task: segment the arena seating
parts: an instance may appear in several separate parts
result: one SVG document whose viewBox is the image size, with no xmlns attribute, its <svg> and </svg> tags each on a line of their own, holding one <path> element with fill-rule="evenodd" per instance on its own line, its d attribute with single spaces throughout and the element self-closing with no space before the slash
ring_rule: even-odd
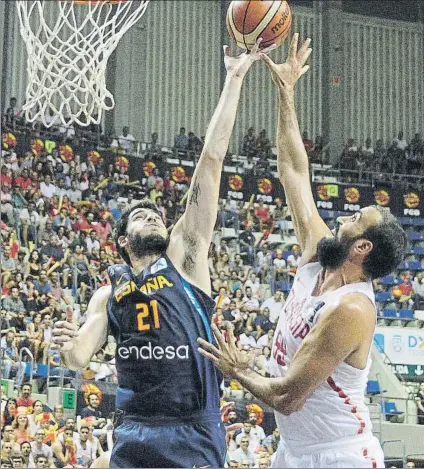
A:
<svg viewBox="0 0 424 469">
<path fill-rule="evenodd" d="M 159 159 L 149 152 L 149 145 L 144 145 L 144 161 L 156 161 L 155 169 L 138 181 L 129 181 L 128 160 L 120 151 L 111 165 L 100 158 L 104 147 L 92 145 L 99 140 L 80 134 L 71 143 L 74 149 L 70 158 L 68 149 L 63 149 L 69 142 L 60 141 L 58 136 L 15 125 L 3 140 L 4 165 L 1 169 L 2 197 L 2 256 L 2 355 L 13 363 L 11 373 L 2 380 L 2 430 L 14 421 L 13 398 L 21 389 L 14 390 L 12 385 L 32 380 L 34 395 L 38 391 L 42 397 L 42 412 L 35 416 L 32 408 L 27 414 L 34 423 L 27 438 L 33 440 L 36 428 L 44 428 L 46 444 L 51 445 L 60 435 L 64 422 L 60 412 L 55 413 L 55 406 L 63 402 L 65 406 L 65 417 L 76 418 L 79 426 L 83 421 L 80 414 L 90 393 L 97 393 L 101 398 L 102 422 L 89 418 L 84 421 L 90 425 L 90 441 L 98 447 L 97 452 L 108 449 L 112 424 L 108 414 L 113 411 L 113 395 L 116 388 L 116 372 L 113 361 L 114 343 L 111 337 L 87 368 L 75 374 L 63 368 L 56 353 L 49 352 L 48 336 L 43 331 L 51 328 L 45 317 L 55 321 L 64 317 L 67 305 L 72 305 L 75 317 L 82 325 L 87 304 L 96 288 L 108 283 L 106 266 L 120 261 L 109 235 L 114 224 L 128 204 L 146 196 L 159 204 L 165 221 L 174 224 L 182 213 L 187 180 L 176 180 L 160 169 L 166 154 L 178 159 L 171 149 L 164 149 Z M 229 226 L 223 225 L 219 215 L 209 264 L 216 308 L 214 323 L 223 324 L 223 314 L 231 297 L 238 302 L 237 291 L 242 290 L 242 298 L 250 285 L 258 312 L 262 311 L 262 306 L 278 289 L 288 296 L 299 260 L 296 253 L 294 233 L 290 221 L 285 231 L 274 224 L 261 223 L 247 201 L 238 207 L 232 206 L 233 220 Z M 420 303 L 420 293 L 414 291 L 416 280 L 423 270 L 424 250 L 424 219 L 400 218 L 407 231 L 411 249 L 408 257 L 394 273 L 375 283 L 379 325 L 404 327 L 414 321 L 413 328 L 422 329 L 423 321 L 414 314 Z M 267 435 L 271 434 L 275 424 L 272 414 L 267 407 L 255 401 L 236 381 L 226 381 L 226 397 L 237 398 L 237 415 L 241 423 L 247 416 L 247 405 L 254 403 L 261 408 L 258 415 Z M 267 334 L 246 319 L 237 331 L 241 347 L 247 350 L 256 349 L 255 367 L 266 376 L 269 372 L 263 345 L 256 347 L 257 340 Z M 248 224 L 253 224 L 256 243 L 248 250 L 240 249 L 239 238 Z M 381 410 L 386 417 L 403 415 L 394 402 L 383 402 Z M 383 395 L 379 381 L 368 381 L 366 393 L 371 396 Z M 25 363 L 23 381 L 18 375 L 19 359 L 15 353 L 29 348 L 30 353 L 21 353 Z M 332 226 L 339 213 L 321 209 L 321 216 Z M 275 269 L 278 250 L 282 250 L 282 270 Z M 12 298 L 15 287 L 23 307 L 23 317 L 19 316 L 21 305 Z M 247 325 L 254 326 L 253 340 L 246 341 Z M 233 437 L 228 444 L 230 453 L 238 447 Z M 253 448 L 258 458 L 265 448 L 263 444 Z M 406 276 L 409 290 L 398 291 Z M 54 146 L 49 152 L 44 141 L 46 137 Z M 66 457 L 78 461 L 79 455 L 71 453 Z M 16 441 L 22 431 L 17 427 L 14 431 Z M 12 343 L 8 342 L 8 330 L 13 332 Z M 236 262 L 236 254 L 241 254 L 242 262 Z M 260 344 L 271 345 L 272 338 Z M 52 183 L 45 184 L 49 175 Z M 270 214 L 276 206 L 270 205 Z M 58 384 L 66 388 L 63 393 Z M 27 167 L 28 177 L 23 174 Z"/>
</svg>

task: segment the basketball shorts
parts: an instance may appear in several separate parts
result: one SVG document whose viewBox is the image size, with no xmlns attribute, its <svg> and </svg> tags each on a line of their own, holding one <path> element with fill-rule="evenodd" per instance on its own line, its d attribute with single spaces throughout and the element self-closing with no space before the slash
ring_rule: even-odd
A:
<svg viewBox="0 0 424 469">
<path fill-rule="evenodd" d="M 380 468 L 384 468 L 384 455 L 378 440 L 374 437 L 370 437 L 367 441 L 364 441 L 359 444 L 350 444 L 345 442 L 343 445 L 331 444 L 328 449 L 323 449 L 318 452 L 302 454 L 302 447 L 298 448 L 295 455 L 288 449 L 283 440 L 281 440 L 272 463 L 272 467 L 279 468 Z"/>
<path fill-rule="evenodd" d="M 147 420 L 135 415 L 123 413 L 114 431 L 114 445 L 111 457 L 110 468 L 191 468 L 210 467 L 217 468 L 224 467 L 226 448 L 225 429 L 220 414 L 201 413 L 183 421 L 171 419 L 158 419 L 154 418 Z"/>
</svg>

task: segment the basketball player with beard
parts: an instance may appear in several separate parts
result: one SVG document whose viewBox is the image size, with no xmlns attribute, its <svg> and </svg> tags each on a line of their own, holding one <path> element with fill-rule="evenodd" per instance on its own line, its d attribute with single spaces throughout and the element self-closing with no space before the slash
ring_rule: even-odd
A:
<svg viewBox="0 0 424 469">
<path fill-rule="evenodd" d="M 407 237 L 395 217 L 382 208 L 373 206 L 364 208 L 353 215 L 339 218 L 337 229 L 333 235 L 317 212 L 311 189 L 307 156 L 299 129 L 294 104 L 294 85 L 309 68 L 305 63 L 311 52 L 309 39 L 298 49 L 298 34 L 292 39 L 287 62 L 276 65 L 268 56 L 261 56 L 270 70 L 278 91 L 279 101 L 279 119 L 277 136 L 278 170 L 286 195 L 297 237 L 303 251 L 301 264 L 298 269 L 293 286 L 275 331 L 270 368 L 272 377 L 263 377 L 250 368 L 251 361 L 237 350 L 232 329 L 228 331 L 228 342 L 217 328 L 213 328 L 218 347 L 199 339 L 200 351 L 227 375 L 236 379 L 256 397 L 275 409 L 276 420 L 281 434 L 281 440 L 273 465 L 277 467 L 303 468 L 384 467 L 384 455 L 377 439 L 373 436 L 369 412 L 364 400 L 364 391 L 370 366 L 370 352 L 376 320 L 376 311 L 372 280 L 391 273 L 403 259 L 406 251 Z"/>
<path fill-rule="evenodd" d="M 227 76 L 220 100 L 208 128 L 202 153 L 194 173 L 188 193 L 186 210 L 169 235 L 156 206 L 150 202 L 144 201 L 130 208 L 120 219 L 115 230 L 115 239 L 118 250 L 126 264 L 109 267 L 110 286 L 101 287 L 93 296 L 88 307 L 87 320 L 79 331 L 73 323 L 61 321 L 57 323 L 53 333 L 53 341 L 60 350 L 65 366 L 75 370 L 86 366 L 93 355 L 107 339 L 109 327 L 117 342 L 116 363 L 119 385 L 116 396 L 116 413 L 119 417 L 115 426 L 115 442 L 109 467 L 223 467 L 226 450 L 225 431 L 220 418 L 219 400 L 222 377 L 212 364 L 197 352 L 197 337 L 213 342 L 210 325 L 215 302 L 210 298 L 211 288 L 207 259 L 217 214 L 220 180 L 223 165 L 234 123 L 243 80 L 252 63 L 259 58 L 259 40 L 253 51 L 231 58 L 228 46 L 224 47 Z"/>
</svg>

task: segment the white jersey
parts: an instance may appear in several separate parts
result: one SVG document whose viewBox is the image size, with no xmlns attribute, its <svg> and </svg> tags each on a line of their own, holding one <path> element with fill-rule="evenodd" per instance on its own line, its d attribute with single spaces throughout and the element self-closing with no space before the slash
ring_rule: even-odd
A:
<svg viewBox="0 0 424 469">
<path fill-rule="evenodd" d="M 302 454 L 318 452 L 336 443 L 341 445 L 345 443 L 354 444 L 372 436 L 371 432 L 372 428 L 368 409 L 364 401 L 364 393 L 371 361 L 369 357 L 366 368 L 361 370 L 342 362 L 327 380 L 320 385 L 307 399 L 302 410 L 295 412 L 288 416 L 275 412 L 276 419 L 282 439 L 290 450 L 295 454 L 300 451 Z M 353 283 L 319 296 L 311 296 L 322 269 L 320 263 L 310 263 L 301 267 L 297 272 L 292 289 L 286 301 L 275 332 L 270 363 L 270 376 L 281 377 L 286 374 L 298 349 L 309 332 L 329 306 L 339 301 L 340 297 L 348 293 L 363 293 L 376 305 L 372 283 Z"/>
</svg>

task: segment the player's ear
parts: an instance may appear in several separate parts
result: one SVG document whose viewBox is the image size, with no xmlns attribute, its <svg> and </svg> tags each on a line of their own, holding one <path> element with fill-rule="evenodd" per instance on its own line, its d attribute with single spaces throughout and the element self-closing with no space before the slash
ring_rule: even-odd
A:
<svg viewBox="0 0 424 469">
<path fill-rule="evenodd" d="M 118 239 L 118 243 L 121 248 L 123 248 L 127 246 L 128 242 L 128 241 L 127 237 L 122 235 Z"/>
<path fill-rule="evenodd" d="M 356 253 L 364 256 L 369 254 L 372 251 L 373 247 L 373 243 L 370 241 L 364 238 L 360 239 L 355 242 L 355 249 Z"/>
</svg>

